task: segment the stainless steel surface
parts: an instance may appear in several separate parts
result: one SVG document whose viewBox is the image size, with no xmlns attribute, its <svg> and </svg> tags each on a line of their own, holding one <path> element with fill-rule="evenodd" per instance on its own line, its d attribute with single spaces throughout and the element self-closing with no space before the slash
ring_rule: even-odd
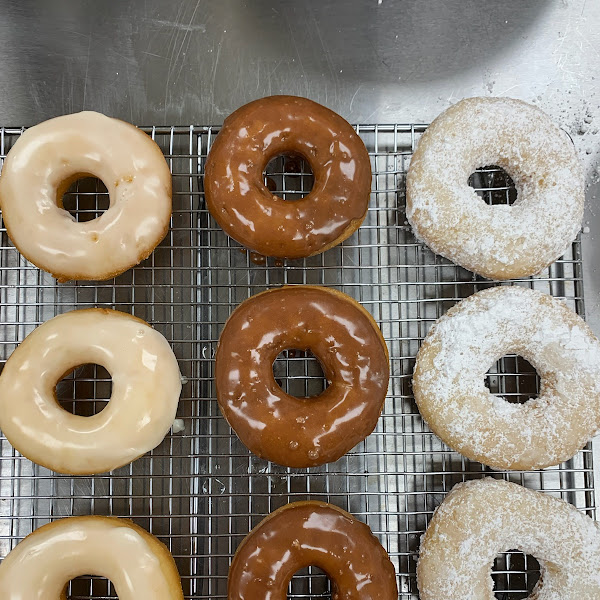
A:
<svg viewBox="0 0 600 600">
<path fill-rule="evenodd" d="M 4 439 L 0 440 L 0 559 L 31 529 L 65 514 L 111 514 L 130 516 L 166 541 L 176 557 L 188 598 L 224 597 L 228 561 L 237 544 L 262 515 L 291 499 L 324 498 L 357 513 L 381 538 L 396 566 L 402 598 L 416 598 L 414 571 L 418 539 L 431 512 L 454 482 L 487 472 L 448 451 L 424 427 L 414 405 L 409 384 L 414 355 L 431 322 L 456 301 L 486 284 L 435 256 L 414 241 L 402 216 L 402 183 L 410 153 L 423 127 L 361 127 L 377 170 L 370 214 L 357 235 L 323 256 L 283 265 L 244 254 L 216 227 L 204 209 L 199 176 L 213 130 L 186 127 L 154 129 L 154 134 L 171 161 L 176 192 L 173 230 L 149 260 L 110 283 L 60 285 L 21 259 L 2 233 L 0 253 L 0 355 L 2 361 L 35 325 L 60 312 L 91 305 L 113 306 L 148 319 L 171 340 L 186 379 L 180 410 L 185 432 L 168 437 L 156 451 L 108 477 L 76 478 L 56 476 L 18 456 Z M 513 96 L 538 105 L 571 134 L 585 167 L 587 187 L 586 229 L 569 253 L 531 285 L 565 298 L 600 334 L 600 230 L 599 97 L 600 3 L 588 0 L 452 0 L 278 1 L 132 0 L 123 4 L 83 0 L 0 0 L 0 124 L 29 125 L 60 114 L 89 108 L 136 123 L 220 123 L 227 114 L 249 100 L 273 93 L 299 94 L 321 102 L 353 122 L 428 122 L 458 98 L 476 95 Z M 394 358 L 390 394 L 376 433 L 337 464 L 304 472 L 285 470 L 252 457 L 231 434 L 215 405 L 212 381 L 212 353 L 223 321 L 238 302 L 272 284 L 318 282 L 338 287 L 363 302 L 381 324 Z M 539 473 L 513 474 L 512 479 L 561 496 L 593 515 L 596 504 L 592 450 L 587 448 L 568 464 Z M 77 409 L 82 415 L 101 407 L 110 390 L 104 372 L 87 366 L 59 387 L 61 398 L 78 398 Z M 318 391 L 322 385 L 316 363 L 300 356 L 275 364 L 282 383 L 299 393 Z M 490 378 L 491 389 L 526 396 L 536 379 L 523 364 L 507 359 L 496 367 L 501 374 Z M 499 588 L 530 589 L 536 565 L 509 553 L 497 561 Z M 323 578 L 311 573 L 294 579 L 294 597 L 319 596 L 326 587 Z M 74 597 L 110 597 L 105 581 L 85 578 L 75 583 Z M 89 186 L 70 199 L 81 215 L 107 200 Z M 2 130 L 0 152 L 3 156 L 20 130 Z M 493 176 L 482 175 L 477 186 L 504 188 Z M 308 178 L 284 178 L 289 189 L 302 189 Z"/>
<path fill-rule="evenodd" d="M 21 258 L 2 229 L 0 244 L 0 358 L 3 362 L 31 329 L 56 314 L 89 306 L 104 306 L 126 311 L 150 321 L 172 344 L 185 379 L 179 414 L 186 426 L 182 433 L 169 435 L 154 452 L 111 474 L 88 477 L 59 476 L 23 458 L 0 436 L 0 559 L 32 530 L 53 519 L 73 514 L 108 514 L 131 518 L 161 538 L 175 555 L 187 598 L 225 598 L 228 564 L 243 536 L 265 515 L 287 502 L 310 498 L 331 501 L 367 522 L 388 551 L 398 574 L 401 599 L 417 599 L 415 570 L 419 539 L 433 510 L 456 482 L 485 475 L 504 477 L 567 500 L 594 517 L 597 503 L 593 475 L 593 454 L 589 446 L 563 465 L 540 472 L 501 474 L 448 450 L 423 424 L 411 395 L 410 381 L 417 348 L 433 322 L 458 300 L 492 284 L 438 257 L 414 239 L 404 217 L 404 178 L 412 152 L 424 125 L 358 126 L 370 154 L 375 178 L 369 214 L 358 232 L 341 245 L 321 255 L 298 261 L 265 260 L 243 250 L 223 233 L 205 210 L 201 178 L 204 161 L 217 128 L 198 127 L 152 128 L 148 130 L 165 152 L 174 176 L 174 211 L 172 231 L 147 261 L 111 281 L 60 284 Z M 215 399 L 212 362 L 218 337 L 228 315 L 242 300 L 271 286 L 303 283 L 333 286 L 355 297 L 373 314 L 387 340 L 391 358 L 390 386 L 383 414 L 374 433 L 338 462 L 313 469 L 287 469 L 256 458 L 241 444 L 222 417 Z M 517 282 L 558 296 L 580 314 L 584 311 L 579 239 L 566 255 L 538 277 Z M 110 391 L 106 372 L 86 366 L 60 384 L 58 391 L 64 406 L 84 415 L 101 408 Z M 507 356 L 490 370 L 489 388 L 518 402 L 537 392 L 537 377 L 523 361 Z M 323 376 L 313 358 L 302 355 L 286 355 L 273 368 L 283 387 L 297 394 L 316 394 L 324 387 Z M 537 576 L 536 562 L 510 551 L 496 560 L 497 592 L 507 599 L 532 588 Z M 311 184 L 306 167 L 280 160 L 271 165 L 270 178 L 291 200 Z M 512 191 L 503 174 L 491 168 L 473 176 L 473 185 L 490 202 L 510 202 Z M 92 186 L 73 191 L 65 203 L 80 219 L 92 217 L 107 204 L 105 193 Z M 294 579 L 290 595 L 295 598 L 329 597 L 327 578 L 310 568 Z M 70 598 L 116 597 L 104 579 L 83 577 L 73 583 Z M 1 129 L 0 155 L 4 157 L 22 129 Z"/>
</svg>

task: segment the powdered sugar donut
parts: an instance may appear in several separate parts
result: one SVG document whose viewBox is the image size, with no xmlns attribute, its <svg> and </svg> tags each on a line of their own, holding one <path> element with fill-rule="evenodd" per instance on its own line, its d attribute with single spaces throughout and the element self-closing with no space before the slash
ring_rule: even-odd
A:
<svg viewBox="0 0 600 600">
<path fill-rule="evenodd" d="M 583 173 L 572 142 L 542 111 L 521 101 L 508 98 L 470 98 L 459 102 L 434 120 L 422 137 L 412 158 L 407 179 L 407 217 L 417 237 L 421 239 L 435 252 L 472 271 L 489 278 L 501 279 L 518 278 L 537 273 L 561 256 L 578 233 L 582 221 L 584 201 Z M 519 195 L 513 205 L 487 205 L 468 184 L 468 177 L 478 168 L 492 165 L 501 166 L 514 180 Z"/>
<path fill-rule="evenodd" d="M 600 343 L 583 320 L 560 301 L 545 294 L 525 288 L 505 286 L 484 290 L 458 303 L 432 327 L 418 353 L 413 381 L 414 395 L 420 411 L 432 430 L 448 445 L 469 458 L 499 469 L 535 469 L 557 464 L 572 457 L 600 428 Z M 540 396 L 521 404 L 511 404 L 502 397 L 493 395 L 484 384 L 485 374 L 495 361 L 508 353 L 515 353 L 525 358 L 535 367 L 541 378 Z"/>
<path fill-rule="evenodd" d="M 421 600 L 494 600 L 493 581 L 491 577 L 491 565 L 498 554 L 513 549 L 535 556 L 540 564 L 542 574 L 529 600 L 597 600 L 600 596 L 600 533 L 596 522 L 562 500 L 501 480 L 487 478 L 456 485 L 436 511 L 422 539 L 417 570 L 418 585 Z"/>
</svg>

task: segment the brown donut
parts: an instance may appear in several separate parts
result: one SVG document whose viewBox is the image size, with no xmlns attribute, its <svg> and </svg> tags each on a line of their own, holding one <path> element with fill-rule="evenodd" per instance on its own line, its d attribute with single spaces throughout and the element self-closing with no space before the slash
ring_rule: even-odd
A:
<svg viewBox="0 0 600 600">
<path fill-rule="evenodd" d="M 238 109 L 228 117 L 213 144 L 206 162 L 204 182 L 207 206 L 212 215 L 226 233 L 243 245 L 265 256 L 300 258 L 320 253 L 342 242 L 358 228 L 366 216 L 371 186 L 370 160 L 365 145 L 347 121 L 327 108 L 307 99 L 293 96 L 270 96 L 250 103 Z M 296 201 L 287 201 L 272 194 L 264 183 L 263 172 L 270 160 L 279 155 L 301 155 L 309 164 L 314 174 L 314 185 L 310 193 Z"/>
<path fill-rule="evenodd" d="M 383 336 L 372 317 L 359 303 L 339 291 L 323 287 L 307 286 L 294 286 L 274 289 L 254 296 L 243 302 L 229 318 L 221 335 L 216 355 L 215 376 L 218 402 L 225 417 L 244 444 L 255 454 L 284 466 L 307 467 L 336 461 L 373 431 L 383 406 L 389 380 L 389 357 Z M 300 398 L 286 394 L 275 381 L 272 366 L 280 351 L 293 348 L 312 351 L 321 363 L 325 375 L 330 384 L 318 397 Z"/>
<path fill-rule="evenodd" d="M 288 584 L 298 570 L 310 565 L 316 566 L 324 571 L 332 582 L 332 597 L 347 600 L 397 600 L 398 594 L 394 568 L 385 550 L 366 524 L 356 520 L 352 515 L 334 505 L 315 501 L 302 501 L 283 506 L 269 515 L 247 535 L 238 548 L 229 571 L 228 582 L 228 600 L 286 600 Z"/>
</svg>

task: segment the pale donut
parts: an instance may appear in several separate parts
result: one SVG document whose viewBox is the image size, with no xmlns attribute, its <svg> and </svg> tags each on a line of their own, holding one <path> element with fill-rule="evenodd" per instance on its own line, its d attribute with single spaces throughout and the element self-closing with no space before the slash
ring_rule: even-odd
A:
<svg viewBox="0 0 600 600">
<path fill-rule="evenodd" d="M 459 102 L 437 117 L 424 133 L 412 158 L 407 178 L 407 217 L 417 237 L 423 240 L 433 251 L 478 274 L 495 279 L 519 278 L 537 273 L 562 255 L 579 231 L 583 215 L 584 197 L 583 172 L 573 145 L 566 133 L 561 130 L 540 110 L 521 101 L 508 98 L 470 98 Z M 518 194 L 514 205 L 487 205 L 468 184 L 468 178 L 477 168 L 491 165 L 501 166 L 514 180 Z"/>
<path fill-rule="evenodd" d="M 9 237 L 26 258 L 61 281 L 73 279 L 102 280 L 118 275 L 147 257 L 167 233 L 172 209 L 170 171 L 160 149 L 148 135 L 130 124 L 93 112 L 82 112 L 48 120 L 25 131 L 16 142 L 6 157 L 0 178 L 0 206 Z M 104 182 L 110 197 L 110 208 L 95 220 L 79 223 L 62 206 L 62 196 L 73 181 L 89 175 L 96 176 Z"/>
<path fill-rule="evenodd" d="M 26 457 L 39 464 L 61 473 L 86 474 L 105 472 L 127 464 L 155 447 L 161 442 L 173 423 L 181 389 L 181 378 L 177 361 L 166 339 L 142 320 L 121 312 L 103 309 L 87 309 L 69 312 L 49 320 L 30 333 L 8 359 L 0 377 L 0 428 L 11 444 Z M 57 382 L 73 368 L 86 363 L 103 365 L 112 376 L 112 395 L 106 407 L 98 414 L 88 417 L 76 416 L 63 409 L 56 400 L 55 389 Z"/>
<path fill-rule="evenodd" d="M 570 458 L 589 441 L 600 427 L 600 343 L 582 319 L 562 302 L 545 294 L 525 288 L 502 286 L 481 291 L 458 303 L 432 327 L 418 353 L 413 382 L 413 390 L 420 412 L 431 428 L 446 444 L 469 458 L 498 469 L 535 469 L 557 464 Z M 496 360 L 511 352 L 522 356 L 533 365 L 542 379 L 539 396 L 522 404 L 513 404 L 491 393 L 484 383 L 485 374 Z"/>
<path fill-rule="evenodd" d="M 71 579 L 83 575 L 95 575 L 105 577 L 111 581 L 120 600 L 183 600 L 181 581 L 174 561 L 167 547 L 155 537 L 130 521 L 114 517 L 84 516 L 64 518 L 45 525 L 30 534 L 10 552 L 0 565 L 0 597 L 4 600 L 66 600 L 66 586 Z"/>
<path fill-rule="evenodd" d="M 600 533 L 596 522 L 562 500 L 501 480 L 486 478 L 456 485 L 437 509 L 421 542 L 417 573 L 420 600 L 494 600 L 493 581 L 491 577 L 491 568 L 496 555 L 509 550 L 519 550 L 536 558 L 540 562 L 541 574 L 530 600 L 598 600 L 600 596 Z"/>
</svg>

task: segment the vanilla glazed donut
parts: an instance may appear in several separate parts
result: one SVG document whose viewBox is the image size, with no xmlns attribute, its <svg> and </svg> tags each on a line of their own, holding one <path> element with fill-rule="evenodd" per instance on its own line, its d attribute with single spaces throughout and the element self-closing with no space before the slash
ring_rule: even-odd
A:
<svg viewBox="0 0 600 600">
<path fill-rule="evenodd" d="M 172 207 L 170 170 L 157 144 L 146 134 L 132 125 L 94 112 L 81 112 L 51 119 L 26 130 L 18 139 L 6 157 L 0 178 L 0 206 L 8 235 L 22 255 L 39 268 L 50 273 L 61 282 L 75 279 L 86 280 L 104 280 L 120 274 L 149 256 L 168 231 Z M 97 218 L 87 222 L 77 222 L 71 214 L 63 209 L 63 195 L 75 180 L 93 175 L 102 180 L 108 190 L 110 201 L 110 208 Z"/>
<path fill-rule="evenodd" d="M 10 552 L 0 565 L 0 597 L 4 600 L 66 600 L 66 588 L 70 580 L 82 575 L 94 575 L 104 577 L 111 581 L 120 600 L 183 600 L 181 581 L 173 558 L 167 547 L 151 534 L 128 520 L 115 517 L 83 516 L 64 518 L 40 527 L 29 535 Z"/>
<path fill-rule="evenodd" d="M 421 600 L 495 600 L 491 570 L 496 555 L 511 550 L 518 550 L 535 557 L 540 563 L 540 578 L 529 600 L 597 600 L 600 596 L 600 533 L 597 523 L 567 502 L 502 480 L 487 478 L 456 485 L 437 509 L 421 541 L 417 572 L 418 585 Z"/>
<path fill-rule="evenodd" d="M 271 96 L 248 103 L 227 117 L 209 152 L 206 163 L 204 181 L 207 207 L 217 222 L 227 234 L 243 245 L 263 255 L 285 258 L 302 258 L 323 252 L 347 239 L 360 225 L 366 216 L 371 188 L 371 169 L 369 156 L 363 142 L 348 122 L 329 109 L 308 99 L 291 96 Z M 313 189 L 306 196 L 294 201 L 287 201 L 271 193 L 264 183 L 263 171 L 272 158 L 286 154 L 300 155 L 310 164 L 314 177 Z"/>
<path fill-rule="evenodd" d="M 266 517 L 248 534 L 237 549 L 229 571 L 228 582 L 228 600 L 286 600 L 289 582 L 298 570 L 311 565 L 322 569 L 332 581 L 332 597 L 347 600 L 397 600 L 398 594 L 394 567 L 380 542 L 372 533 L 369 527 L 338 507 L 327 503 L 314 501 L 300 501 L 283 506 Z"/>
<path fill-rule="evenodd" d="M 494 279 L 520 278 L 537 273 L 561 256 L 575 238 L 581 226 L 584 203 L 584 184 L 582 168 L 571 140 L 538 108 L 510 98 L 469 98 L 459 102 L 437 117 L 424 133 L 411 160 L 407 181 L 407 217 L 417 237 L 425 242 L 433 251 L 482 276 Z M 469 177 L 478 168 L 493 165 L 501 166 L 515 182 L 518 195 L 514 205 L 487 205 L 468 184 Z"/>
<path fill-rule="evenodd" d="M 375 427 L 384 404 L 389 378 L 389 357 L 384 339 L 372 316 L 357 302 L 342 292 L 325 287 L 307 286 L 290 286 L 266 291 L 244 301 L 230 316 L 221 334 L 216 354 L 215 375 L 217 398 L 224 416 L 243 443 L 256 455 L 285 466 L 303 468 L 335 461 L 368 436 Z M 329 385 L 318 397 L 300 398 L 286 394 L 274 379 L 273 364 L 279 353 L 286 349 L 310 349 L 320 362 Z"/>
<path fill-rule="evenodd" d="M 570 458 L 592 438 L 600 426 L 600 343 L 583 320 L 562 302 L 548 295 L 522 287 L 502 286 L 481 291 L 458 303 L 434 324 L 418 351 L 413 380 L 414 396 L 421 414 L 433 432 L 449 446 L 469 458 L 494 468 L 520 470 L 538 469 L 558 464 Z M 510 403 L 500 396 L 493 395 L 484 383 L 486 373 L 497 360 L 510 352 L 522 356 L 536 369 L 541 379 L 539 396 L 521 404 Z"/>
<path fill-rule="evenodd" d="M 31 332 L 9 357 L 0 376 L 0 428 L 12 446 L 29 459 L 56 472 L 79 475 L 106 472 L 129 463 L 157 446 L 168 432 L 175 418 L 181 387 L 181 378 L 177 361 L 167 340 L 143 320 L 121 312 L 104 309 L 87 309 L 73 311 L 50 319 Z M 87 363 L 103 365 L 113 378 L 111 399 L 102 411 L 90 417 L 77 416 L 63 409 L 56 400 L 55 387 L 64 375 L 75 367 Z"/>
</svg>

